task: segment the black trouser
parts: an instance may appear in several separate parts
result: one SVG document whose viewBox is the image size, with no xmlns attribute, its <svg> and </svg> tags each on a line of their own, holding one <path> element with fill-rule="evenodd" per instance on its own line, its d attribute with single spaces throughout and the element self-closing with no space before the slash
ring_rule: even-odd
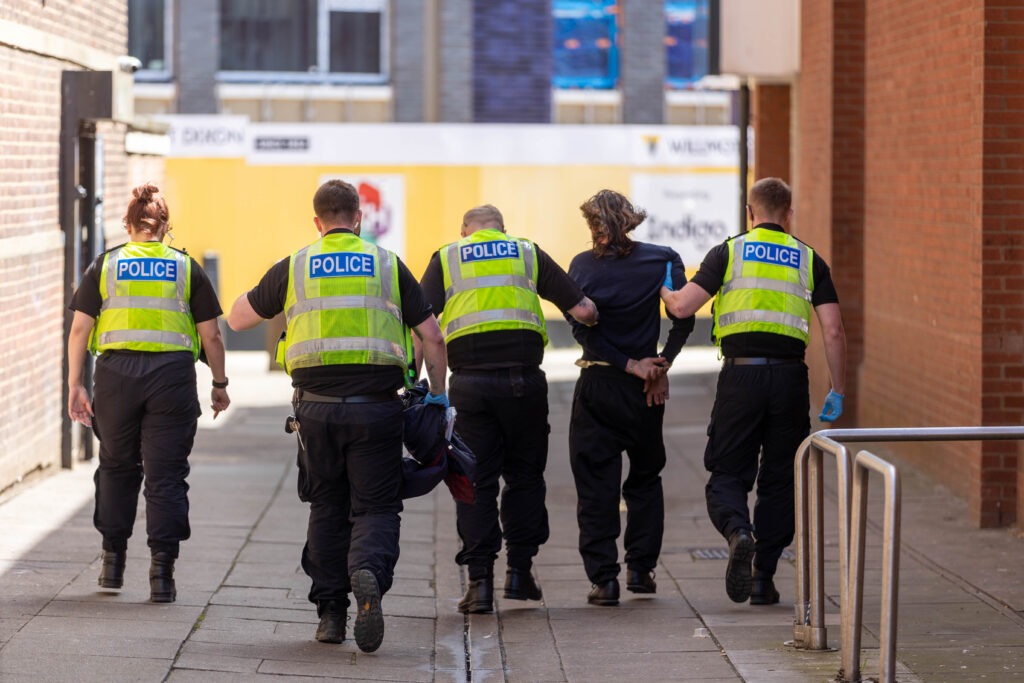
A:
<svg viewBox="0 0 1024 683">
<path fill-rule="evenodd" d="M 476 503 L 472 505 L 457 503 L 457 525 L 462 547 L 456 556 L 457 563 L 467 565 L 471 580 L 490 576 L 504 535 L 508 567 L 528 570 L 532 565 L 532 559 L 549 536 L 544 475 L 547 460 L 549 428 L 546 376 L 538 367 L 526 367 L 489 371 L 455 371 L 450 382 L 450 401 L 457 411 L 456 430 L 476 456 Z M 498 514 L 499 477 L 504 479 Z"/>
<path fill-rule="evenodd" d="M 298 450 L 298 493 L 300 500 L 310 503 L 307 539 L 302 555 L 302 567 L 312 581 L 308 599 L 314 603 L 335 599 L 349 605 L 350 575 L 358 569 L 369 569 L 375 575 L 382 595 L 390 589 L 399 553 L 400 513 L 403 509 L 400 493 L 402 474 L 402 403 L 397 399 L 382 402 L 344 404 L 301 401 L 295 408 L 303 445 Z"/>
<path fill-rule="evenodd" d="M 125 549 L 135 521 L 140 487 L 144 481 L 148 545 L 153 552 L 166 551 L 177 557 L 180 542 L 190 537 L 187 475 L 190 470 L 188 459 L 194 440 L 199 412 L 194 362 L 190 353 L 114 353 L 101 355 L 96 365 L 94 389 L 94 430 L 100 442 L 99 465 L 94 476 L 96 490 L 94 524 L 103 537 L 103 549 L 112 551 Z"/>
<path fill-rule="evenodd" d="M 660 554 L 664 525 L 664 500 L 660 473 L 667 463 L 662 432 L 664 406 L 647 406 L 642 381 L 616 368 L 600 366 L 582 370 L 574 391 L 569 437 L 570 461 L 578 496 L 579 548 L 587 575 L 594 584 L 617 578 L 620 568 L 617 559 L 617 540 L 621 527 L 619 510 L 620 490 L 627 507 L 626 529 L 624 539 L 625 561 L 629 570 L 646 571 L 654 570 Z M 622 451 L 629 457 L 629 473 L 622 486 Z"/>
<path fill-rule="evenodd" d="M 774 574 L 779 557 L 794 536 L 794 458 L 799 445 L 810 431 L 807 366 L 800 361 L 788 364 L 755 366 L 725 366 L 720 373 L 708 434 L 704 463 L 710 475 L 706 488 L 707 507 L 711 521 L 726 539 L 738 529 L 751 529 L 747 498 L 756 481 L 757 486 L 752 528 L 755 536 L 754 568 L 767 574 Z"/>
</svg>

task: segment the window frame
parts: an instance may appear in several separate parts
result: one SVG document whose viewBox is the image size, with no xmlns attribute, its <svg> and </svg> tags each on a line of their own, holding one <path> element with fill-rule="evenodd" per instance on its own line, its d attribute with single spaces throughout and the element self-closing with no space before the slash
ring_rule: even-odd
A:
<svg viewBox="0 0 1024 683">
<path fill-rule="evenodd" d="M 383 85 L 388 83 L 390 78 L 390 9 L 388 0 L 317 0 L 316 16 L 317 56 L 317 70 L 313 72 L 285 71 L 230 70 L 217 69 L 216 78 L 218 83 L 264 83 L 270 81 L 282 83 Z M 375 11 L 381 14 L 380 73 L 372 74 L 328 71 L 330 58 L 329 47 L 330 13 L 339 11 Z"/>
<path fill-rule="evenodd" d="M 608 71 L 606 76 L 558 76 L 552 73 L 551 82 L 551 87 L 556 90 L 596 90 L 607 91 L 619 88 L 620 60 L 618 43 L 619 37 L 619 10 L 609 13 L 606 8 L 617 4 L 614 0 L 606 0 L 602 4 L 605 9 L 604 13 L 610 17 L 610 29 L 608 38 L 610 42 L 607 55 L 608 61 Z M 557 0 L 551 3 L 552 20 L 557 20 L 557 13 L 564 10 L 555 6 L 559 4 Z M 570 5 L 574 4 L 571 0 L 567 0 L 565 4 Z M 552 54 L 555 48 L 552 43 Z"/>
<path fill-rule="evenodd" d="M 164 24 L 163 28 L 164 38 L 164 60 L 165 68 L 160 70 L 143 68 L 134 73 L 134 80 L 138 82 L 168 82 L 174 80 L 174 45 L 173 41 L 174 33 L 173 29 L 174 5 L 175 0 L 163 0 Z"/>
</svg>

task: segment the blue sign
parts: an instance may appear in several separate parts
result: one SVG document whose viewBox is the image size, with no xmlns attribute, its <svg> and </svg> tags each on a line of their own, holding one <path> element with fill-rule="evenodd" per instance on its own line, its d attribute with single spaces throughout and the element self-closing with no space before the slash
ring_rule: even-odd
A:
<svg viewBox="0 0 1024 683">
<path fill-rule="evenodd" d="M 314 255 L 309 258 L 309 278 L 316 278 L 358 276 L 363 277 L 373 277 L 375 273 L 375 260 L 373 255 L 360 252 L 334 252 Z"/>
<path fill-rule="evenodd" d="M 519 258 L 519 246 L 517 242 L 508 240 L 500 240 L 467 244 L 460 247 L 460 260 L 464 263 L 468 262 L 503 259 Z"/>
<path fill-rule="evenodd" d="M 743 260 L 753 261 L 799 269 L 801 262 L 801 253 L 799 249 L 771 243 L 751 242 L 745 242 L 743 249 Z"/>
<path fill-rule="evenodd" d="M 118 280 L 127 281 L 176 281 L 177 275 L 178 262 L 173 259 L 149 258 L 118 258 L 116 276 Z"/>
</svg>

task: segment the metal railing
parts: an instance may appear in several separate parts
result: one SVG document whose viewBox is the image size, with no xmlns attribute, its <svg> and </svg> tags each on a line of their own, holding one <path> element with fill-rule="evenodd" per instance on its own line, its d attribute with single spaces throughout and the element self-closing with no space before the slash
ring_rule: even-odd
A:
<svg viewBox="0 0 1024 683">
<path fill-rule="evenodd" d="M 854 462 L 842 442 L 875 442 L 1024 440 L 1024 427 L 941 427 L 934 428 L 839 429 L 823 430 L 809 436 L 801 445 L 795 457 L 796 567 L 797 572 L 794 630 L 794 646 L 811 650 L 828 650 L 824 615 L 824 562 L 823 457 L 826 452 L 836 458 L 840 565 L 840 605 L 843 633 L 843 680 L 859 681 L 859 655 L 863 578 L 852 576 L 850 559 L 852 542 L 851 495 Z M 883 563 L 893 571 L 882 580 L 889 579 L 889 590 L 883 582 L 883 600 L 891 601 L 882 617 L 883 637 L 891 637 L 891 643 L 883 642 L 882 667 L 893 681 L 895 656 L 896 578 L 895 573 L 898 569 L 898 544 L 899 504 L 897 500 L 893 505 L 887 504 L 886 517 L 893 511 L 896 515 L 891 533 L 884 536 Z M 887 494 L 893 489 L 899 494 L 899 477 L 887 476 L 890 465 L 863 450 L 858 456 L 863 467 L 880 470 L 886 478 Z M 864 497 L 857 501 L 858 562 L 863 563 L 863 537 L 866 527 L 866 473 L 865 469 L 861 486 Z M 855 599 L 858 604 L 854 610 L 851 601 Z"/>
</svg>

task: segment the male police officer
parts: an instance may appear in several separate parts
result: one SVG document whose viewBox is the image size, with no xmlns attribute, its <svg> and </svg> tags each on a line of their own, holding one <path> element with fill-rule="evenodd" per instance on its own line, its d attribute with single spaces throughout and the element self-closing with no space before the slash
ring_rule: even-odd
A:
<svg viewBox="0 0 1024 683">
<path fill-rule="evenodd" d="M 582 323 L 590 326 L 598 321 L 595 306 L 559 266 L 532 242 L 506 235 L 501 212 L 487 204 L 465 213 L 460 240 L 435 252 L 421 281 L 425 296 L 440 318 L 452 365 L 451 399 L 458 412 L 458 431 L 477 458 L 476 505 L 457 504 L 457 524 L 462 546 L 455 561 L 468 566 L 470 585 L 458 608 L 465 613 L 490 612 L 493 608 L 493 565 L 505 536 L 508 569 L 503 595 L 510 600 L 541 600 L 542 593 L 531 573 L 532 559 L 549 536 L 543 476 L 547 457 L 549 427 L 546 377 L 540 367 L 547 338 L 539 297 L 548 299 Z M 504 479 L 499 523 L 498 497 L 499 477 Z"/>
<path fill-rule="evenodd" d="M 345 615 L 351 591 L 358 605 L 353 635 L 360 650 L 371 652 L 382 643 L 384 626 L 379 598 L 390 588 L 399 552 L 402 462 L 402 405 L 395 393 L 404 383 L 411 349 L 407 327 L 412 327 L 422 344 L 430 390 L 427 402 L 447 405 L 445 390 L 446 354 L 443 337 L 415 279 L 395 254 L 359 238 L 361 214 L 357 189 L 347 183 L 334 179 L 323 184 L 314 195 L 314 223 L 322 238 L 275 264 L 255 288 L 237 299 L 227 320 L 235 331 L 248 328 L 283 311 L 287 321 L 286 337 L 279 351 L 279 360 L 293 379 L 295 416 L 299 426 L 299 496 L 311 506 L 302 566 L 313 582 L 308 598 L 317 605 L 320 623 L 315 636 L 320 642 L 339 643 L 345 639 Z"/>
<path fill-rule="evenodd" d="M 706 502 L 713 525 L 729 540 L 730 556 L 726 574 L 727 593 L 733 601 L 772 605 L 780 600 L 772 579 L 779 557 L 794 535 L 793 456 L 810 429 L 807 367 L 804 362 L 812 308 L 818 317 L 832 386 L 819 419 L 832 422 L 842 413 L 846 344 L 837 295 L 826 262 L 807 245 L 786 233 L 792 214 L 790 189 L 780 178 L 765 178 L 752 185 L 747 209 L 753 229 L 710 250 L 695 277 L 677 292 L 661 289 L 669 311 L 680 317 L 695 313 L 715 292 L 714 333 L 725 357 L 709 427 L 704 466 L 711 473 L 706 488 Z M 757 481 L 757 496 L 752 527 L 746 497 Z"/>
</svg>

